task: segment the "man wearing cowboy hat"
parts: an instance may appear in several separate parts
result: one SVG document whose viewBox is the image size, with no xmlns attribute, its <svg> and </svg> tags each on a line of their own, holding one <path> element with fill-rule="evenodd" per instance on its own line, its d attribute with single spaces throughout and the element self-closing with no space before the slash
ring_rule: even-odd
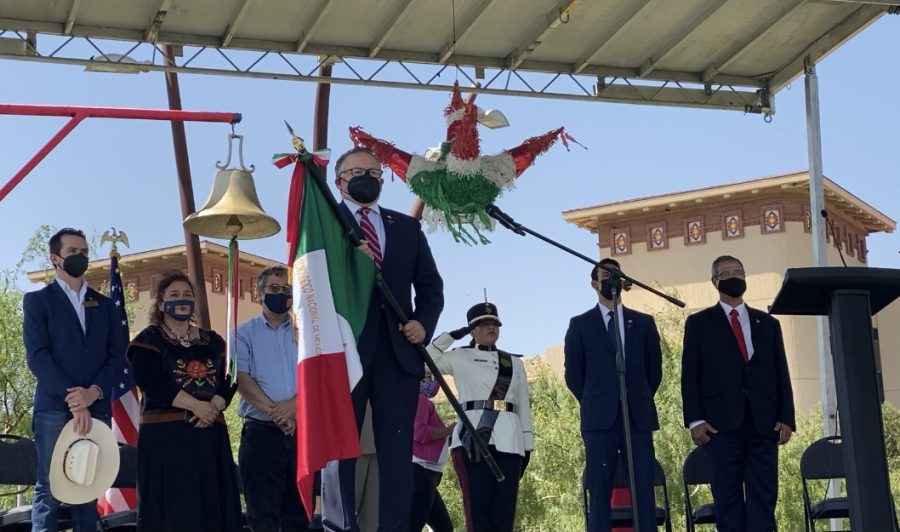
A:
<svg viewBox="0 0 900 532">
<path fill-rule="evenodd" d="M 88 265 L 88 246 L 83 231 L 67 228 L 59 231 L 49 239 L 50 261 L 56 269 L 56 280 L 39 291 L 26 294 L 23 301 L 23 331 L 27 362 L 37 381 L 32 425 L 37 456 L 35 493 L 32 511 L 33 531 L 57 531 L 57 512 L 59 501 L 51 492 L 50 472 L 54 446 L 64 430 L 83 436 L 91 434 L 95 419 L 109 424 L 111 409 L 109 397 L 124 368 L 124 354 L 128 339 L 126 324 L 117 319 L 114 302 L 87 286 L 83 277 Z M 98 515 L 94 499 L 70 507 L 75 532 L 96 530 Z M 85 486 L 94 485 L 85 468 L 79 480 Z M 80 454 L 88 447 L 80 446 Z"/>
</svg>

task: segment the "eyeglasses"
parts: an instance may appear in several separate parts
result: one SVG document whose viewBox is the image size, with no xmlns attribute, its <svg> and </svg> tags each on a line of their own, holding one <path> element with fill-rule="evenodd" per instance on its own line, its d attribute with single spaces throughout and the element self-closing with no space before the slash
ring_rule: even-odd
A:
<svg viewBox="0 0 900 532">
<path fill-rule="evenodd" d="M 356 167 L 358 168 L 352 168 L 341 171 L 338 175 L 343 175 L 347 173 L 350 173 L 352 177 L 357 177 L 365 175 L 368 172 L 372 177 L 377 178 L 381 178 L 384 172 L 381 168 L 362 168 Z"/>
<path fill-rule="evenodd" d="M 737 278 L 744 279 L 745 277 L 745 272 L 742 270 L 734 270 L 730 271 L 719 272 L 715 277 L 720 280 L 724 280 L 733 278 Z"/>
<path fill-rule="evenodd" d="M 288 294 L 292 294 L 293 287 L 289 284 L 283 285 L 275 284 L 271 284 L 264 287 L 266 293 L 274 294 L 281 293 Z"/>
</svg>

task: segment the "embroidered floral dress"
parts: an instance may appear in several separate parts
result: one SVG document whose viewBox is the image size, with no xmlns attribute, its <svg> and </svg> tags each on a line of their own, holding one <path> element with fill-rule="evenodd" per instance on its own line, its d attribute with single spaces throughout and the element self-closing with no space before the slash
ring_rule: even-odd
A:
<svg viewBox="0 0 900 532">
<path fill-rule="evenodd" d="M 230 403 L 237 386 L 229 386 L 225 378 L 225 341 L 213 331 L 200 330 L 199 338 L 191 341 L 189 347 L 169 338 L 158 326 L 150 326 L 142 331 L 129 345 L 128 354 L 135 380 L 141 391 L 141 422 L 138 441 L 138 529 L 150 532 L 222 532 L 239 531 L 241 527 L 241 511 L 236 473 L 227 428 L 222 417 L 209 428 L 196 428 L 185 420 L 194 414 L 173 407 L 172 402 L 179 391 L 183 391 L 202 401 L 208 401 L 217 394 Z"/>
</svg>

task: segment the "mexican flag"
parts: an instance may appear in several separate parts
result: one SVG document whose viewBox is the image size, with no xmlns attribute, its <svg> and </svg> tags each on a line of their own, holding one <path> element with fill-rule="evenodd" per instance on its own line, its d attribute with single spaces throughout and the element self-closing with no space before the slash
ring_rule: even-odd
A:
<svg viewBox="0 0 900 532">
<path fill-rule="evenodd" d="M 332 460 L 359 457 L 360 447 L 350 392 L 362 377 L 362 369 L 356 343 L 363 329 L 375 281 L 375 267 L 373 261 L 352 246 L 335 212 L 326 199 L 327 192 L 317 184 L 313 172 L 321 175 L 322 154 L 293 157 L 296 162 L 291 185 L 288 216 L 289 262 L 292 266 L 293 308 L 299 333 L 297 375 L 297 482 L 302 501 L 310 519 L 316 504 L 312 491 L 314 474 Z M 282 156 L 275 160 L 276 164 L 291 162 Z"/>
</svg>

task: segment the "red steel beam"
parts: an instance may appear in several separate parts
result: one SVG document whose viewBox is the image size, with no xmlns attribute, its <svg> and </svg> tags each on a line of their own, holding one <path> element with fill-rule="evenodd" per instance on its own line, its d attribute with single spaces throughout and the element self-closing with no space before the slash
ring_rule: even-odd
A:
<svg viewBox="0 0 900 532">
<path fill-rule="evenodd" d="M 8 104 L 0 104 L 0 115 L 41 116 L 51 116 L 70 117 L 69 121 L 0 189 L 0 202 L 83 120 L 89 118 L 104 118 L 207 122 L 236 124 L 241 121 L 241 115 L 237 113 L 164 110 L 67 106 Z"/>
</svg>

